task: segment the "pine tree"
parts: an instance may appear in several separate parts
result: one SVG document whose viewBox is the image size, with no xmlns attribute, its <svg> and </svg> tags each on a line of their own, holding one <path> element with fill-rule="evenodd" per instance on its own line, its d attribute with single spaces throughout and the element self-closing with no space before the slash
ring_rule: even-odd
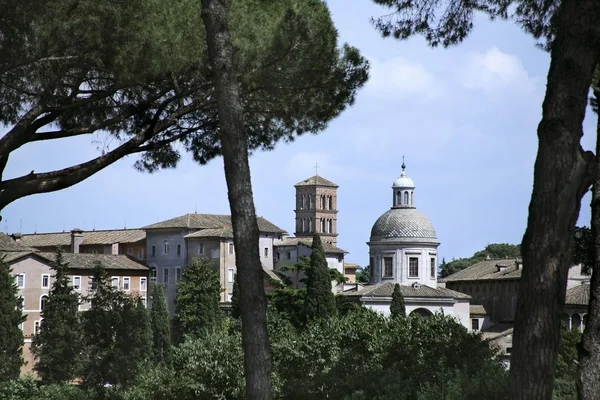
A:
<svg viewBox="0 0 600 400">
<path fill-rule="evenodd" d="M 121 323 L 121 310 L 125 301 L 123 293 L 112 286 L 110 276 L 101 263 L 97 261 L 92 272 L 91 296 L 87 299 L 91 304 L 89 310 L 83 313 L 82 324 L 84 336 L 84 355 L 82 363 L 82 374 L 83 384 L 88 387 L 97 387 L 108 383 L 115 384 L 118 380 L 118 351 L 116 344 L 117 330 Z"/>
<path fill-rule="evenodd" d="M 237 278 L 237 274 L 235 274 L 234 279 L 231 300 L 231 313 L 232 317 L 236 319 L 240 317 L 241 313 L 239 305 L 239 283 Z"/>
<path fill-rule="evenodd" d="M 44 309 L 41 314 L 42 320 L 39 333 L 34 336 L 31 349 L 36 360 L 34 368 L 43 382 L 56 383 L 72 381 L 76 376 L 78 364 L 82 347 L 82 337 L 80 316 L 78 311 L 79 303 L 79 296 L 70 283 L 68 275 L 68 264 L 64 262 L 62 249 L 58 249 L 56 253 L 56 259 L 51 265 L 54 281 Z"/>
<path fill-rule="evenodd" d="M 23 333 L 19 326 L 25 321 L 26 317 L 22 314 L 23 304 L 22 298 L 18 296 L 18 288 L 13 275 L 9 264 L 4 261 L 4 256 L 0 260 L 0 382 L 18 379 L 20 373 L 20 369 L 24 362 L 22 357 L 23 337 Z"/>
<path fill-rule="evenodd" d="M 313 238 L 310 261 L 310 268 L 306 271 L 307 275 L 306 281 L 306 296 L 304 304 L 305 313 L 308 320 L 318 318 L 328 318 L 336 315 L 337 311 L 334 294 L 332 292 L 331 279 L 329 270 L 320 236 L 316 233 Z"/>
<path fill-rule="evenodd" d="M 182 280 L 177 283 L 176 308 L 176 315 L 180 338 L 184 335 L 189 335 L 195 337 L 201 336 L 211 331 L 220 324 L 222 316 L 220 308 L 219 309 L 221 287 L 218 273 L 210 260 L 206 258 L 196 259 L 182 271 Z"/>
<path fill-rule="evenodd" d="M 164 364 L 168 362 L 170 353 L 171 343 L 170 319 L 164 294 L 163 289 L 161 285 L 153 285 L 151 289 L 152 299 L 150 314 L 150 319 L 152 335 L 152 349 L 153 361 L 157 364 Z"/>
<path fill-rule="evenodd" d="M 115 346 L 117 359 L 115 365 L 118 371 L 116 384 L 117 383 L 123 387 L 129 387 L 135 380 L 148 360 L 153 341 L 148 311 L 139 298 L 126 297 L 120 312 L 120 318 L 121 322 L 118 327 L 116 333 L 116 341 Z"/>
<path fill-rule="evenodd" d="M 395 284 L 393 291 L 392 297 L 392 301 L 390 307 L 390 311 L 392 319 L 393 318 L 406 316 L 406 311 L 405 306 L 404 299 L 401 292 L 399 284 Z"/>
</svg>

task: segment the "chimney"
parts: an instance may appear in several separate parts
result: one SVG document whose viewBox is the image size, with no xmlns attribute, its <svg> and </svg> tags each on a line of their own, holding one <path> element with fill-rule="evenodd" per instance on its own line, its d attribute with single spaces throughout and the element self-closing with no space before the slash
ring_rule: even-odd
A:
<svg viewBox="0 0 600 400">
<path fill-rule="evenodd" d="M 19 242 L 20 242 L 22 238 L 22 234 L 20 233 L 15 233 L 11 235 L 14 241 Z"/>
<path fill-rule="evenodd" d="M 71 230 L 71 252 L 74 253 L 80 253 L 80 245 L 82 244 L 83 240 L 83 230 L 78 228 L 74 228 L 76 229 Z"/>
<path fill-rule="evenodd" d="M 522 269 L 522 260 L 518 259 L 516 259 L 515 262 L 516 269 L 518 270 Z"/>
</svg>

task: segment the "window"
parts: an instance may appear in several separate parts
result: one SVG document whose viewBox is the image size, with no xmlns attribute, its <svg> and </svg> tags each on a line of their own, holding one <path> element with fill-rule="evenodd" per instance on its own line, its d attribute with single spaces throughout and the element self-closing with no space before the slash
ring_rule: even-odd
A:
<svg viewBox="0 0 600 400">
<path fill-rule="evenodd" d="M 128 291 L 129 291 L 131 286 L 130 285 L 131 278 L 129 277 L 124 277 L 123 280 L 123 290 Z"/>
<path fill-rule="evenodd" d="M 419 275 L 419 268 L 418 257 L 410 257 L 409 260 L 409 277 L 418 277 Z"/>
<path fill-rule="evenodd" d="M 234 279 L 234 269 L 230 268 L 229 270 L 228 268 L 228 281 L 229 283 L 233 283 Z"/>
<path fill-rule="evenodd" d="M 112 287 L 118 288 L 119 286 L 119 277 L 112 277 Z"/>
<path fill-rule="evenodd" d="M 291 258 L 291 252 L 288 251 L 286 255 L 287 260 L 290 260 Z"/>
<path fill-rule="evenodd" d="M 78 291 L 81 289 L 81 277 L 79 276 L 75 276 L 71 279 L 73 279 L 73 288 Z"/>
<path fill-rule="evenodd" d="M 393 262 L 393 258 L 391 257 L 384 257 L 384 277 L 391 277 L 393 274 L 393 266 L 392 268 Z"/>
<path fill-rule="evenodd" d="M 324 233 L 326 232 L 326 224 L 325 226 L 326 222 L 325 219 L 321 219 L 321 232 Z"/>
<path fill-rule="evenodd" d="M 181 256 L 181 246 L 179 243 L 177 246 L 177 256 Z"/>
<path fill-rule="evenodd" d="M 433 256 L 430 260 L 430 272 L 431 278 L 436 278 L 436 266 L 435 259 Z"/>
<path fill-rule="evenodd" d="M 168 283 L 169 279 L 169 270 L 165 268 L 163 270 L 163 283 Z"/>
<path fill-rule="evenodd" d="M 133 254 L 133 248 L 129 247 L 128 249 L 127 247 L 127 254 L 132 256 Z"/>
<path fill-rule="evenodd" d="M 401 205 L 401 193 L 402 192 L 398 191 L 396 193 L 396 205 Z"/>
<path fill-rule="evenodd" d="M 280 259 L 280 254 L 281 253 L 277 252 L 275 254 L 275 261 L 279 261 Z"/>
<path fill-rule="evenodd" d="M 312 218 L 309 218 L 308 223 L 308 233 L 313 232 L 313 227 L 312 222 L 313 222 Z"/>
<path fill-rule="evenodd" d="M 306 232 L 306 222 L 304 218 L 302 218 L 301 221 L 301 232 L 304 233 Z"/>
<path fill-rule="evenodd" d="M 512 352 L 512 347 L 507 347 L 506 350 L 506 354 L 511 354 Z"/>
<path fill-rule="evenodd" d="M 332 198 L 332 196 L 329 196 L 328 205 L 328 209 L 331 210 L 333 209 Z"/>
<path fill-rule="evenodd" d="M 203 243 L 199 243 L 198 248 L 198 255 L 200 255 L 204 254 L 204 245 Z"/>
<path fill-rule="evenodd" d="M 404 204 L 407 205 L 409 204 L 409 196 L 408 192 L 404 192 Z"/>
<path fill-rule="evenodd" d="M 168 255 L 169 253 L 169 242 L 166 238 L 163 242 L 163 253 L 164 255 Z"/>
<path fill-rule="evenodd" d="M 143 277 L 141 277 L 140 280 L 140 291 L 146 291 L 147 289 L 147 278 Z"/>
<path fill-rule="evenodd" d="M 313 208 L 312 195 L 308 195 L 308 199 L 309 203 L 308 204 L 308 208 L 311 209 Z"/>
<path fill-rule="evenodd" d="M 150 282 L 152 283 L 156 283 L 157 279 L 157 272 L 156 268 L 151 268 L 150 271 Z"/>
<path fill-rule="evenodd" d="M 229 254 L 234 254 L 234 245 L 235 244 L 231 243 L 229 245 Z"/>
<path fill-rule="evenodd" d="M 144 307 L 147 307 L 147 298 L 145 297 L 141 297 L 140 300 Z"/>
<path fill-rule="evenodd" d="M 41 321 L 40 322 L 39 320 L 34 322 L 34 334 L 38 334 L 39 333 Z"/>
<path fill-rule="evenodd" d="M 267 258 L 268 258 L 269 254 L 269 249 L 270 248 L 266 247 L 264 249 L 264 257 Z"/>
<path fill-rule="evenodd" d="M 231 293 L 227 294 L 228 303 L 229 302 L 233 301 L 232 300 L 232 293 Z"/>
<path fill-rule="evenodd" d="M 479 320 L 478 318 L 474 318 L 471 320 L 472 330 L 473 331 L 479 331 Z"/>
<path fill-rule="evenodd" d="M 180 281 L 182 276 L 182 272 L 181 267 L 177 267 L 176 270 L 176 281 Z"/>
<path fill-rule="evenodd" d="M 329 219 L 328 222 L 328 233 L 332 233 L 333 232 L 332 219 Z"/>
<path fill-rule="evenodd" d="M 18 288 L 24 288 L 25 286 L 25 275 L 23 274 L 19 274 L 15 276 L 16 282 Z"/>
<path fill-rule="evenodd" d="M 42 295 L 40 299 L 40 310 L 43 311 L 44 311 L 46 305 L 48 300 L 48 296 L 46 295 Z"/>
<path fill-rule="evenodd" d="M 151 247 L 151 256 L 154 257 L 155 257 L 156 253 L 156 249 L 154 245 L 152 246 Z"/>
<path fill-rule="evenodd" d="M 301 195 L 301 209 L 305 209 L 306 207 L 306 195 Z"/>
<path fill-rule="evenodd" d="M 49 278 L 50 278 L 48 274 L 43 274 L 42 277 L 42 288 L 45 289 L 49 288 Z"/>
</svg>

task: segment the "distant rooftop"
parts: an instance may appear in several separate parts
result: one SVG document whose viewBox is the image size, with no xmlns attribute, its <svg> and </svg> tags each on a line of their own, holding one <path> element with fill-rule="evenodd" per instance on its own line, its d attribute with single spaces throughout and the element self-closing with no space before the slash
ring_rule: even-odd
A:
<svg viewBox="0 0 600 400">
<path fill-rule="evenodd" d="M 479 262 L 438 281 L 439 282 L 454 282 L 463 281 L 486 280 L 520 279 L 523 266 L 520 259 L 491 259 Z M 519 268 L 517 268 L 517 262 L 519 262 Z"/>
<path fill-rule="evenodd" d="M 303 186 L 310 186 L 314 185 L 319 186 L 324 186 L 333 187 L 337 188 L 339 186 L 334 183 L 318 175 L 316 175 L 295 184 L 294 187 Z"/>
<path fill-rule="evenodd" d="M 273 242 L 273 247 L 296 246 L 299 244 L 309 247 L 313 246 L 312 245 L 312 238 L 304 238 L 288 237 L 280 241 Z M 326 242 L 322 242 L 323 248 L 326 253 L 330 253 L 347 254 L 348 252 L 338 247 Z"/>
<path fill-rule="evenodd" d="M 441 287 L 435 288 L 424 285 L 420 285 L 417 287 L 403 285 L 399 285 L 402 296 L 406 298 L 443 298 L 466 299 L 471 299 L 469 295 Z M 380 284 L 366 285 L 360 290 L 356 292 L 347 294 L 348 296 L 369 297 L 392 297 L 395 283 L 391 282 L 385 282 Z"/>
<path fill-rule="evenodd" d="M 122 229 L 118 230 L 103 230 L 83 231 L 83 240 L 82 245 L 108 245 L 116 243 L 135 243 L 144 240 L 146 236 L 145 231 L 140 229 Z M 25 234 L 21 235 L 20 244 L 31 247 L 46 247 L 69 246 L 71 243 L 71 232 L 52 232 L 48 233 L 43 233 Z M 17 237 L 17 234 L 12 235 Z"/>
<path fill-rule="evenodd" d="M 199 229 L 221 229 L 233 231 L 231 219 L 231 215 L 205 214 L 200 214 L 194 213 L 192 214 L 187 214 L 167 220 L 158 222 L 144 227 L 141 229 L 174 229 L 178 228 Z M 258 224 L 260 232 L 277 233 L 285 233 L 285 231 L 269 221 L 262 217 L 257 217 Z"/>
<path fill-rule="evenodd" d="M 68 253 L 64 252 L 63 257 L 64 261 L 69 264 L 69 268 L 74 269 L 92 269 L 96 262 L 101 262 L 107 270 L 149 270 L 145 265 L 125 255 L 98 254 L 78 253 Z M 43 252 L 26 251 L 22 252 L 0 252 L 0 256 L 4 256 L 4 261 L 8 262 L 12 262 L 29 256 L 41 258 L 49 263 L 55 261 L 56 253 L 50 252 Z"/>
</svg>

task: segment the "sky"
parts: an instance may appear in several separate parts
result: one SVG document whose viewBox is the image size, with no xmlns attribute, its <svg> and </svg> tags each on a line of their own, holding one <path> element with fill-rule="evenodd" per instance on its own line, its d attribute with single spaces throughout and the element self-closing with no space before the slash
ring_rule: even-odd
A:
<svg viewBox="0 0 600 400">
<path fill-rule="evenodd" d="M 392 204 L 391 185 L 401 172 L 402 156 L 406 156 L 406 173 L 415 183 L 415 206 L 434 223 L 440 245 L 438 260 L 470 256 L 490 243 L 520 243 L 525 229 L 533 181 L 533 166 L 537 150 L 536 129 L 540 119 L 549 59 L 546 53 L 536 47 L 533 39 L 511 22 L 490 21 L 484 16 L 477 17 L 473 33 L 460 45 L 449 49 L 430 48 L 420 36 L 404 42 L 381 38 L 369 19 L 386 14 L 387 10 L 367 0 L 329 0 L 328 4 L 341 41 L 358 48 L 371 64 L 369 82 L 359 92 L 355 103 L 317 135 L 303 135 L 290 144 L 279 144 L 274 151 L 258 153 L 251 157 L 252 184 L 257 213 L 290 233 L 294 231 L 295 184 L 315 174 L 316 163 L 319 175 L 338 184 L 338 246 L 349 252 L 344 261 L 368 265 L 368 242 L 372 225 Z M 80 228 L 85 230 L 135 228 L 196 211 L 202 213 L 230 214 L 222 157 L 200 167 L 186 155 L 177 169 L 160 171 L 152 174 L 138 172 L 132 166 L 137 158 L 131 155 L 75 186 L 55 193 L 33 195 L 16 201 L 3 210 L 2 232 L 52 232 Z M 27 145 L 12 154 L 5 176 L 10 177 L 68 166 L 98 156 L 102 135 L 64 140 L 56 143 L 39 142 Z M 585 149 L 594 149 L 595 116 L 588 110 L 582 143 Z M 579 225 L 589 225 L 589 197 L 584 197 Z"/>
</svg>

